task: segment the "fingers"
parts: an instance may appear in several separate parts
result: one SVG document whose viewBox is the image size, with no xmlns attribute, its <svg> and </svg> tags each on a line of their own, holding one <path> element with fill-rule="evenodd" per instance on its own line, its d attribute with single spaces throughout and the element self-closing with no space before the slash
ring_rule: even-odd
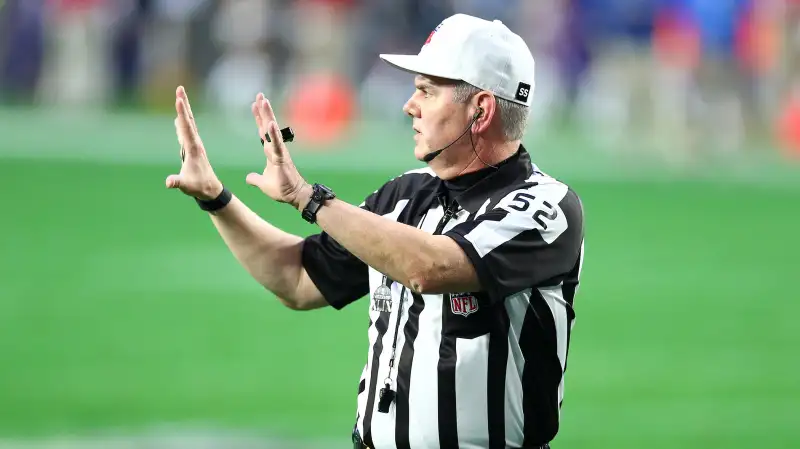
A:
<svg viewBox="0 0 800 449">
<path fill-rule="evenodd" d="M 177 141 L 180 147 L 181 147 L 181 151 L 183 151 L 184 142 L 181 130 L 181 123 L 180 118 L 176 116 L 174 120 L 174 125 Z"/>
<path fill-rule="evenodd" d="M 186 101 L 182 98 L 176 98 L 176 110 L 177 114 L 176 129 L 178 133 L 178 138 L 184 151 L 188 154 L 197 154 L 200 150 L 199 135 L 198 137 L 197 131 L 192 122 L 191 116 Z"/>
<path fill-rule="evenodd" d="M 260 107 L 260 111 L 262 119 L 265 125 L 271 122 L 276 122 L 277 120 L 271 105 L 270 101 L 263 97 L 263 94 L 259 94 L 259 97 L 261 97 L 261 101 L 258 103 Z"/>
<path fill-rule="evenodd" d="M 264 147 L 265 152 L 268 158 L 273 159 L 273 162 L 280 162 L 286 157 L 287 151 L 281 136 L 280 130 L 272 107 L 269 101 L 260 94 L 257 98 L 258 113 L 260 122 L 260 132 L 263 125 L 263 131 L 270 136 L 270 142 L 265 142 Z"/>
<path fill-rule="evenodd" d="M 192 127 L 197 131 L 197 128 L 194 117 L 188 97 L 188 95 L 185 90 L 184 86 L 179 86 L 176 91 L 176 98 L 180 98 L 184 100 L 186 105 Z"/>
<path fill-rule="evenodd" d="M 267 129 L 266 124 L 262 119 L 259 110 L 260 106 L 264 99 L 263 93 L 259 93 L 256 97 L 256 101 L 252 103 L 251 108 L 258 129 L 259 137 L 263 139 Z"/>
<path fill-rule="evenodd" d="M 281 162 L 287 153 L 285 145 L 282 139 L 282 136 L 277 123 L 273 121 L 268 123 L 267 133 L 270 138 L 270 142 L 265 142 L 265 147 L 270 149 L 276 162 Z"/>
</svg>

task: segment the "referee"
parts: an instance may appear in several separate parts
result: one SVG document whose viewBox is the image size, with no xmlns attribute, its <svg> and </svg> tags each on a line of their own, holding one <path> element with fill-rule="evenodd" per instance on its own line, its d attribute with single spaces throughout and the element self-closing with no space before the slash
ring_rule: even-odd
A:
<svg viewBox="0 0 800 449">
<path fill-rule="evenodd" d="M 539 170 L 521 143 L 534 90 L 534 60 L 524 41 L 501 23 L 459 14 L 445 19 L 429 36 L 418 55 L 380 55 L 387 63 L 415 74 L 416 89 L 403 108 L 416 130 L 414 155 L 428 167 L 407 172 L 387 182 L 357 207 L 342 201 L 324 185 L 307 183 L 293 163 L 269 102 L 259 93 L 252 107 L 268 162 L 263 173 L 250 173 L 245 180 L 274 200 L 292 205 L 303 219 L 320 226 L 321 232 L 306 239 L 281 231 L 256 215 L 221 184 L 208 161 L 184 89 L 176 92 L 176 126 L 183 161 L 180 173 L 166 178 L 167 187 L 180 189 L 205 209 L 227 245 L 250 274 L 288 307 L 301 311 L 328 306 L 340 309 L 368 294 L 369 340 L 367 362 L 358 383 L 357 412 L 352 436 L 355 448 L 547 448 L 558 431 L 570 334 L 575 317 L 573 303 L 583 260 L 584 223 L 579 197 L 566 185 Z"/>
</svg>

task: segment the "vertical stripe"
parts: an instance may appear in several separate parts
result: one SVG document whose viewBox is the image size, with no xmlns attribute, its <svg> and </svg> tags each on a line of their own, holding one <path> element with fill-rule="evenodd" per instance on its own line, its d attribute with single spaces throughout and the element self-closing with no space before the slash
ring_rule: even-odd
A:
<svg viewBox="0 0 800 449">
<path fill-rule="evenodd" d="M 409 393 L 411 385 L 411 375 L 415 350 L 415 343 L 419 330 L 420 315 L 426 306 L 421 294 L 413 293 L 413 303 L 408 310 L 408 318 L 403 331 L 404 340 L 398 363 L 397 372 L 396 424 L 395 433 L 395 443 L 399 449 L 410 449 L 409 432 Z"/>
<path fill-rule="evenodd" d="M 436 399 L 438 395 L 438 385 L 437 381 L 438 371 L 439 349 L 441 340 L 442 320 L 442 299 L 441 295 L 421 295 L 426 304 L 420 315 L 420 323 L 425 323 L 420 328 L 414 344 L 415 348 L 414 361 L 410 375 L 410 382 L 408 395 L 409 403 L 409 443 L 411 448 L 437 449 L 439 445 L 438 418 L 438 411 Z"/>
<path fill-rule="evenodd" d="M 489 361 L 487 356 L 491 334 L 486 334 L 472 339 L 456 338 L 456 351 L 458 363 L 455 370 L 456 412 L 457 434 L 461 448 L 485 448 L 489 446 L 488 409 L 488 383 Z"/>
<path fill-rule="evenodd" d="M 457 357 L 455 337 L 443 334 L 439 350 L 438 375 L 438 408 L 439 440 L 441 449 L 458 449 L 456 386 L 456 369 Z"/>
<path fill-rule="evenodd" d="M 505 437 L 507 445 L 513 447 L 522 447 L 524 440 L 524 420 L 522 379 L 521 372 L 524 365 L 518 343 L 514 341 L 509 340 L 509 347 L 508 358 L 506 368 L 504 413 L 505 419 Z"/>
<path fill-rule="evenodd" d="M 509 319 L 505 307 L 501 305 L 495 309 L 495 323 L 490 334 L 488 360 L 487 387 L 487 402 L 489 449 L 505 449 L 505 418 L 505 408 L 506 376 L 509 347 Z"/>
<path fill-rule="evenodd" d="M 562 369 L 557 353 L 556 324 L 550 308 L 538 289 L 531 290 L 530 306 L 524 320 L 520 337 L 520 346 L 525 362 L 522 378 L 524 425 L 524 446 L 537 446 L 549 442 L 558 430 L 558 390 Z"/>
<path fill-rule="evenodd" d="M 444 326 L 442 322 L 441 339 L 439 347 L 439 359 L 437 367 L 438 401 L 439 444 L 441 449 L 458 449 L 459 445 L 456 380 L 457 350 L 456 337 L 444 334 Z M 462 210 L 454 219 L 444 225 L 442 232 L 453 228 L 458 223 L 468 218 L 470 214 Z M 450 309 L 448 294 L 436 296 L 439 300 L 438 306 L 442 313 L 448 313 Z M 444 321 L 444 316 L 440 316 L 440 320 Z"/>
<path fill-rule="evenodd" d="M 567 348 L 568 319 L 567 310 L 567 305 L 563 298 L 561 286 L 539 289 L 542 296 L 546 301 L 554 318 L 557 353 L 561 367 L 560 379 L 558 389 L 558 404 L 560 404 L 563 398 L 564 378 L 563 373 L 565 368 Z"/>
<path fill-rule="evenodd" d="M 510 446 L 521 447 L 524 439 L 524 423 L 522 377 L 524 372 L 525 362 L 520 345 L 520 339 L 523 324 L 529 305 L 531 289 L 527 289 L 507 298 L 504 304 L 509 319 L 508 358 L 506 366 L 506 379 L 505 386 L 506 390 L 505 403 L 505 434 L 506 440 Z"/>
<path fill-rule="evenodd" d="M 566 358 L 566 346 L 567 316 L 566 302 L 564 301 L 561 286 L 543 288 L 537 289 L 549 308 L 553 318 L 557 353 L 562 369 Z"/>
<path fill-rule="evenodd" d="M 365 405 L 367 394 L 363 394 L 366 392 L 366 386 L 368 371 L 368 364 L 365 364 L 362 371 L 358 388 L 357 401 L 357 412 L 356 427 L 363 436 L 363 431 L 361 428 L 361 422 L 360 417 Z M 370 322 L 370 327 L 372 324 Z"/>
<path fill-rule="evenodd" d="M 582 242 L 576 263 L 566 276 L 562 288 L 564 301 L 571 306 L 574 306 L 574 298 L 577 288 L 579 280 L 580 272 L 582 268 L 583 260 L 583 244 Z"/>
<path fill-rule="evenodd" d="M 563 299 L 568 304 L 567 311 L 567 316 L 568 322 L 566 339 L 567 345 L 567 353 L 566 351 L 567 360 L 564 364 L 564 371 L 566 371 L 569 351 L 570 340 L 575 318 L 574 305 L 574 299 L 578 286 L 581 269 L 582 269 L 584 253 L 583 243 L 582 241 L 578 260 L 575 267 L 573 269 L 567 276 L 562 287 Z"/>
<path fill-rule="evenodd" d="M 363 425 L 362 426 L 364 443 L 371 447 L 374 447 L 372 439 L 372 421 L 373 411 L 375 407 L 375 396 L 380 387 L 377 383 L 378 381 L 378 373 L 380 366 L 380 357 L 383 350 L 383 338 L 388 328 L 389 320 L 389 313 L 382 313 L 376 322 L 375 327 L 377 334 L 372 350 L 371 371 L 369 383 L 369 391 L 364 413 Z"/>
</svg>

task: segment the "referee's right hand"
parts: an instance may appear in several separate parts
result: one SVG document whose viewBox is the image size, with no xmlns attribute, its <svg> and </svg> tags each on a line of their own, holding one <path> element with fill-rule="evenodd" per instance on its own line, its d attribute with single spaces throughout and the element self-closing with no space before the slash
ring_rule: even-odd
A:
<svg viewBox="0 0 800 449">
<path fill-rule="evenodd" d="M 223 190 L 222 184 L 212 169 L 193 117 L 189 100 L 184 88 L 181 86 L 176 89 L 176 100 L 175 104 L 177 115 L 175 122 L 176 133 L 180 147 L 180 153 L 182 161 L 181 169 L 178 174 L 169 175 L 166 179 L 166 187 L 172 189 L 178 189 L 185 194 L 203 200 L 210 200 L 216 198 Z"/>
</svg>

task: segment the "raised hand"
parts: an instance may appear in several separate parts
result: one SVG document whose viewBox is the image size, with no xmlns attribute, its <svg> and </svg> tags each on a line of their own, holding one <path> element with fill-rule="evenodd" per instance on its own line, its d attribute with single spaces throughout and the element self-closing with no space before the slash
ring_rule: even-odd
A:
<svg viewBox="0 0 800 449">
<path fill-rule="evenodd" d="M 258 128 L 259 134 L 264 141 L 264 151 L 267 161 L 266 166 L 262 174 L 254 173 L 247 174 L 246 183 L 257 187 L 272 199 L 281 202 L 288 203 L 297 208 L 302 199 L 301 192 L 305 192 L 308 185 L 299 173 L 290 156 L 287 148 L 281 136 L 274 112 L 269 101 L 265 99 L 263 94 L 259 93 L 256 97 L 256 101 L 250 106 Z M 269 142 L 263 138 L 267 133 L 270 137 Z"/>
<path fill-rule="evenodd" d="M 176 132 L 180 146 L 182 163 L 180 173 L 171 175 L 166 178 L 166 187 L 172 189 L 178 189 L 185 194 L 203 200 L 215 199 L 223 190 L 222 184 L 215 174 L 211 166 L 197 128 L 188 98 L 183 86 L 177 88 L 175 105 L 177 114 L 175 121 Z"/>
</svg>

